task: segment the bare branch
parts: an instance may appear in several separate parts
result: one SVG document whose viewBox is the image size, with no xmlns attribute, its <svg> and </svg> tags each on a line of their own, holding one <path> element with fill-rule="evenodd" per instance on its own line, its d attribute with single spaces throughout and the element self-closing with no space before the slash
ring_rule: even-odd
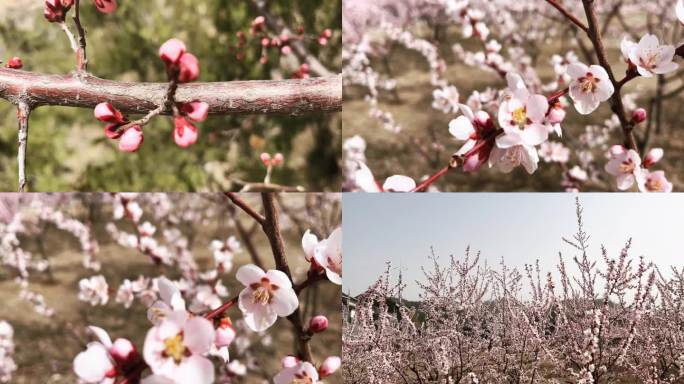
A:
<svg viewBox="0 0 684 384">
<path fill-rule="evenodd" d="M 342 110 L 342 83 L 340 75 L 332 77 L 284 80 L 265 80 L 179 84 L 175 97 L 176 102 L 185 103 L 200 100 L 209 104 L 209 112 L 216 115 L 235 114 L 279 114 L 298 115 L 314 112 L 333 112 Z M 20 102 L 26 103 L 32 108 L 43 105 L 52 105 L 87 108 L 93 108 L 101 102 L 109 102 L 124 113 L 140 113 L 145 114 L 156 109 L 164 102 L 169 83 L 138 83 L 111 81 L 84 74 L 80 77 L 71 75 L 49 75 L 4 68 L 0 68 L 0 97 L 16 104 Z M 166 108 L 160 113 L 167 116 L 172 112 L 170 108 Z"/>
<path fill-rule="evenodd" d="M 28 141 L 29 117 L 31 110 L 28 104 L 21 102 L 17 104 L 18 134 L 18 154 L 17 158 L 18 162 L 18 176 L 19 192 L 24 192 L 26 185 L 26 169 L 25 165 L 26 159 L 26 152 Z"/>
</svg>

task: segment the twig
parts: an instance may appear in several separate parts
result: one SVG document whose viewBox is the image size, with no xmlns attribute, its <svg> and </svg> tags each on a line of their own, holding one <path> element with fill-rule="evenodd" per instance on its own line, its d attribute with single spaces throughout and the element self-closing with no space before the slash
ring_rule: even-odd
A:
<svg viewBox="0 0 684 384">
<path fill-rule="evenodd" d="M 31 109 L 27 103 L 23 102 L 19 102 L 17 105 L 18 133 L 18 154 L 17 158 L 18 162 L 18 174 L 19 192 L 24 192 L 26 185 L 26 168 L 25 164 L 26 160 L 26 152 L 28 141 L 29 118 Z"/>
<path fill-rule="evenodd" d="M 549 4 L 555 8 L 569 20 L 578 27 L 584 31 L 588 33 L 588 27 L 568 10 L 564 7 L 556 0 L 546 0 Z"/>
<path fill-rule="evenodd" d="M 79 37 L 78 44 L 79 42 L 79 47 L 77 53 L 77 70 L 79 73 L 87 71 L 87 62 L 88 64 L 87 53 L 86 32 L 84 28 L 81 23 L 80 16 L 80 0 L 75 0 L 74 7 L 74 14 L 73 19 L 76 26 Z"/>
<path fill-rule="evenodd" d="M 235 193 L 231 192 L 226 192 L 225 195 L 236 205 L 249 215 L 256 221 L 263 226 L 266 220 L 266 218 L 255 210 L 255 209 L 241 198 Z"/>
</svg>

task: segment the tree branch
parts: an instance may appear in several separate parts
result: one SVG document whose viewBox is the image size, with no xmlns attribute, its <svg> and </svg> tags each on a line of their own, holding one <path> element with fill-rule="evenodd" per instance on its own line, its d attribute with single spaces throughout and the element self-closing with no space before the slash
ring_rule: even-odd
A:
<svg viewBox="0 0 684 384">
<path fill-rule="evenodd" d="M 342 83 L 340 75 L 333 77 L 284 80 L 264 80 L 180 84 L 174 98 L 176 102 L 184 103 L 199 100 L 209 104 L 209 112 L 216 115 L 235 114 L 279 114 L 298 115 L 314 112 L 333 112 L 342 110 Z M 80 77 L 71 75 L 49 75 L 4 68 L 0 68 L 0 97 L 16 104 L 23 102 L 32 108 L 43 105 L 50 105 L 87 108 L 93 108 L 101 102 L 109 102 L 123 113 L 137 113 L 144 114 L 157 109 L 164 101 L 169 83 L 137 83 L 123 82 L 101 79 L 84 73 Z M 171 109 L 167 107 L 160 114 L 171 115 Z"/>
<path fill-rule="evenodd" d="M 557 0 L 546 0 L 549 4 L 555 8 L 562 14 L 571 22 L 582 30 L 588 33 L 588 27 L 568 10 L 561 5 Z"/>
<path fill-rule="evenodd" d="M 29 118 L 31 110 L 28 104 L 20 101 L 17 105 L 18 135 L 18 154 L 17 158 L 18 162 L 18 178 L 19 192 L 24 192 L 26 185 L 26 169 L 25 165 L 26 159 L 26 152 L 28 140 Z"/>
<path fill-rule="evenodd" d="M 225 195 L 236 205 L 261 225 L 263 226 L 265 221 L 265 217 L 259 213 L 250 205 L 242 199 L 235 193 L 230 192 L 226 192 Z"/>
</svg>

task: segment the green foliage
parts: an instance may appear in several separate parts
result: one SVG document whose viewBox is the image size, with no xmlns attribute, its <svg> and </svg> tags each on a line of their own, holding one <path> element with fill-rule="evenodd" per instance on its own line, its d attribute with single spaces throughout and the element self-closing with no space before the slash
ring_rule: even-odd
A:
<svg viewBox="0 0 684 384">
<path fill-rule="evenodd" d="M 261 152 L 283 152 L 286 159 L 285 167 L 274 172 L 273 182 L 291 185 L 301 185 L 311 190 L 339 190 L 341 178 L 339 167 L 341 122 L 339 114 L 316 115 L 294 118 L 283 116 L 237 116 L 211 117 L 200 125 L 200 141 L 188 150 L 179 149 L 172 141 L 172 119 L 160 116 L 145 128 L 145 143 L 138 154 L 119 154 L 114 143 L 103 138 L 103 126 L 92 117 L 92 111 L 57 107 L 41 107 L 31 114 L 27 161 L 30 190 L 35 191 L 192 191 L 236 188 L 235 180 L 257 182 L 263 179 L 265 171 L 258 158 Z M 87 0 L 82 4 L 82 19 L 88 31 L 89 71 L 101 78 L 132 81 L 165 81 L 164 67 L 156 54 L 161 43 L 172 37 L 180 38 L 201 61 L 200 81 L 219 81 L 288 78 L 293 65 L 273 55 L 265 66 L 258 63 L 260 52 L 258 44 L 251 44 L 243 61 L 238 61 L 230 47 L 235 44 L 237 31 L 248 33 L 251 22 L 257 15 L 248 1 L 220 0 L 120 0 L 119 10 L 109 15 L 100 14 Z M 68 73 L 75 67 L 75 57 L 60 27 L 43 20 L 41 1 L 21 0 L 9 5 L 0 5 L 0 43 L 4 56 L 22 56 L 26 70 L 49 73 Z M 304 27 L 307 33 L 316 35 L 326 28 L 332 28 L 336 33 L 326 48 L 310 44 L 310 50 L 332 71 L 340 68 L 341 1 L 337 0 L 279 1 L 268 1 L 271 12 L 283 18 L 290 28 Z M 0 190 L 16 190 L 16 119 L 13 105 L 0 100 Z"/>
</svg>

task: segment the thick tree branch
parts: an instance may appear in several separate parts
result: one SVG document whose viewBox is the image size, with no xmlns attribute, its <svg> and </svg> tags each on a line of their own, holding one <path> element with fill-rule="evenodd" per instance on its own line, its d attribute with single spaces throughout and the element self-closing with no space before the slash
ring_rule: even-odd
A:
<svg viewBox="0 0 684 384">
<path fill-rule="evenodd" d="M 180 84 L 174 98 L 176 102 L 190 102 L 198 99 L 209 104 L 209 113 L 218 115 L 233 114 L 279 114 L 298 115 L 314 112 L 333 112 L 342 110 L 342 83 L 340 75 L 322 78 L 279 80 L 263 80 Z M 84 74 L 79 77 L 71 75 L 49 75 L 10 69 L 0 68 L 0 97 L 16 104 L 23 102 L 32 108 L 44 105 L 51 105 L 86 108 L 93 108 L 101 102 L 109 102 L 124 113 L 138 113 L 145 114 L 158 108 L 165 100 L 168 83 L 132 83 L 107 80 Z M 160 113 L 168 116 L 171 112 L 171 108 L 166 108 Z"/>
<path fill-rule="evenodd" d="M 26 152 L 28 141 L 29 117 L 31 110 L 28 104 L 20 102 L 17 105 L 18 135 L 18 154 L 17 158 L 18 162 L 18 178 L 19 192 L 24 192 L 26 185 L 26 168 L 25 164 L 26 160 Z"/>
</svg>

